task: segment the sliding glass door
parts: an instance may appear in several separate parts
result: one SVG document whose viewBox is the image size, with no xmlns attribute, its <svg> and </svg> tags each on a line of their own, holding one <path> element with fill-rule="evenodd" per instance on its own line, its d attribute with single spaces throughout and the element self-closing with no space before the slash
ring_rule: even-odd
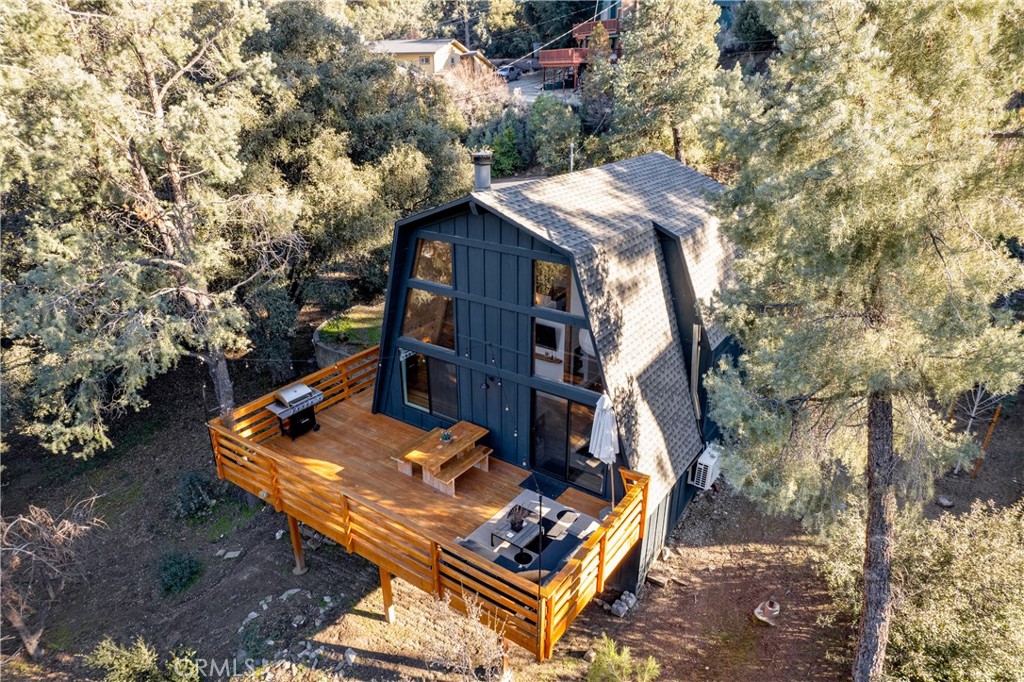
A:
<svg viewBox="0 0 1024 682">
<path fill-rule="evenodd" d="M 540 391 L 534 391 L 533 457 L 533 467 L 537 470 L 595 493 L 602 494 L 607 466 L 589 454 L 589 440 L 594 417 L 594 408 Z"/>
</svg>

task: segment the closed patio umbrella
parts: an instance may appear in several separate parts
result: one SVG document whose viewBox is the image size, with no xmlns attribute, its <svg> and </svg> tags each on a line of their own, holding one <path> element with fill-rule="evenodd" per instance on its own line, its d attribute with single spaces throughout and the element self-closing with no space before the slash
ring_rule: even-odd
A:
<svg viewBox="0 0 1024 682">
<path fill-rule="evenodd" d="M 596 405 L 589 446 L 590 453 L 599 460 L 607 464 L 612 496 L 612 508 L 614 508 L 614 480 L 611 476 L 619 449 L 616 420 L 611 399 L 606 394 L 602 394 Z"/>
</svg>

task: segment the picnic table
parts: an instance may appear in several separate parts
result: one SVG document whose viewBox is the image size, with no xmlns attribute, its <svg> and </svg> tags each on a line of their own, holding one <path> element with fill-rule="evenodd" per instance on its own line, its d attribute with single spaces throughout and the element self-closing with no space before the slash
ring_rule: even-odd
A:
<svg viewBox="0 0 1024 682">
<path fill-rule="evenodd" d="M 398 458 L 399 469 L 407 475 L 413 475 L 413 465 L 419 465 L 422 470 L 423 481 L 441 492 L 454 496 L 455 492 L 454 485 L 455 479 L 473 467 L 488 471 L 488 458 L 492 452 L 491 448 L 482 445 L 478 445 L 478 441 L 489 433 L 487 429 L 462 420 L 449 428 L 451 439 L 447 441 L 442 440 L 442 434 L 446 429 L 435 428 L 415 443 Z"/>
</svg>

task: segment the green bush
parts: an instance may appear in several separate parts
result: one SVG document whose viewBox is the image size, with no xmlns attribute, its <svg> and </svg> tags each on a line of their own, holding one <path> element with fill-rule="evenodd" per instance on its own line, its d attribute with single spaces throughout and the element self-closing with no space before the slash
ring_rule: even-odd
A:
<svg viewBox="0 0 1024 682">
<path fill-rule="evenodd" d="M 164 555 L 159 563 L 159 575 L 161 587 L 165 594 L 173 594 L 182 592 L 197 580 L 202 571 L 202 564 L 199 559 L 187 553 L 175 551 Z"/>
<path fill-rule="evenodd" d="M 630 649 L 624 646 L 620 650 L 614 641 L 603 633 L 594 648 L 596 655 L 590 666 L 587 675 L 587 682 L 652 682 L 660 676 L 660 666 L 652 656 L 643 661 L 637 661 L 633 660 Z"/>
<path fill-rule="evenodd" d="M 493 169 L 496 177 L 507 177 L 520 170 L 523 164 L 517 148 L 515 130 L 508 126 L 499 128 L 493 144 Z"/>
<path fill-rule="evenodd" d="M 569 106 L 548 95 L 540 95 L 535 102 L 528 120 L 528 129 L 537 161 L 547 173 L 559 173 L 569 170 L 570 145 L 574 143 L 578 145 L 582 122 Z"/>
<path fill-rule="evenodd" d="M 202 472 L 193 470 L 183 473 L 179 479 L 174 514 L 175 518 L 193 518 L 207 515 L 223 495 L 224 487 L 222 483 Z"/>
<path fill-rule="evenodd" d="M 757 2 L 744 2 L 735 8 L 732 29 L 734 36 L 752 49 L 769 49 L 772 42 L 776 40 L 776 36 L 762 23 Z"/>
<path fill-rule="evenodd" d="M 199 670 L 195 660 L 195 652 L 187 650 L 173 653 L 161 669 L 157 652 L 139 636 L 131 647 L 123 647 L 115 643 L 110 637 L 106 637 L 86 658 L 87 665 L 104 671 L 103 682 L 199 682 L 200 678 Z"/>
<path fill-rule="evenodd" d="M 388 279 L 390 254 L 390 243 L 373 249 L 352 259 L 349 265 L 349 269 L 354 278 L 352 288 L 355 295 L 355 299 L 361 302 L 369 302 L 383 294 L 386 288 Z"/>
<path fill-rule="evenodd" d="M 905 682 L 1024 682 L 1024 500 L 1005 510 L 977 503 L 963 516 L 947 514 L 932 522 L 905 514 L 899 519 L 893 561 L 893 572 L 897 591 L 886 658 L 887 679 Z M 865 526 L 857 513 L 847 513 L 826 531 L 826 545 L 821 554 L 821 568 L 840 618 L 855 624 L 860 612 Z"/>
</svg>

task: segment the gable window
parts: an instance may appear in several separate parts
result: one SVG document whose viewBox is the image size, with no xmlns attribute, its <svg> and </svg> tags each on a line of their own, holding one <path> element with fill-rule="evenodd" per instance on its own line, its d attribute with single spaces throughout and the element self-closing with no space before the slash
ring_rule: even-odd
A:
<svg viewBox="0 0 1024 682">
<path fill-rule="evenodd" d="M 594 418 L 594 408 L 540 391 L 534 392 L 533 467 L 556 478 L 563 480 L 595 493 L 603 494 L 607 466 L 589 453 L 589 440 Z"/>
<path fill-rule="evenodd" d="M 533 337 L 534 341 L 533 368 L 534 376 L 557 382 L 575 385 L 585 389 L 599 393 L 604 392 L 604 386 L 591 333 L 587 328 L 539 318 L 533 318 Z"/>
<path fill-rule="evenodd" d="M 419 59 L 419 64 L 424 65 L 429 65 L 430 63 L 430 57 L 428 56 L 420 56 Z"/>
<path fill-rule="evenodd" d="M 575 303 L 571 299 L 574 288 L 571 284 L 572 277 L 569 265 L 538 260 L 534 263 L 533 286 L 534 298 L 533 302 L 535 306 L 570 312 L 574 311 Z"/>
<path fill-rule="evenodd" d="M 448 286 L 452 286 L 452 244 L 436 240 L 426 239 L 418 239 L 412 274 L 413 278 L 424 280 Z"/>
<path fill-rule="evenodd" d="M 403 398 L 406 405 L 428 413 L 454 421 L 458 420 L 457 370 L 454 364 L 426 356 L 422 354 L 403 351 L 401 362 Z"/>
<path fill-rule="evenodd" d="M 438 294 L 415 288 L 409 288 L 402 328 L 402 336 L 433 345 L 453 350 L 455 337 L 453 304 L 452 297 Z"/>
</svg>

